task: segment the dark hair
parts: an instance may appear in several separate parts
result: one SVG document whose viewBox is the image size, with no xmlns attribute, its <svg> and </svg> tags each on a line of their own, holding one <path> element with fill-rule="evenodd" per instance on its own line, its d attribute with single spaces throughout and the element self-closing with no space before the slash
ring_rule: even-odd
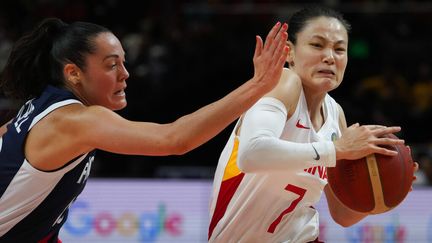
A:
<svg viewBox="0 0 432 243">
<path fill-rule="evenodd" d="M 342 14 L 332 9 L 322 6 L 313 5 L 313 6 L 306 7 L 294 13 L 289 20 L 288 25 L 289 25 L 288 32 L 288 37 L 290 41 L 294 44 L 296 44 L 297 38 L 297 34 L 303 30 L 310 20 L 320 17 L 327 17 L 334 18 L 340 21 L 347 31 L 348 33 L 351 29 L 351 27 L 347 20 L 345 20 Z"/>
<path fill-rule="evenodd" d="M 57 18 L 47 18 L 42 21 L 29 33 L 20 38 L 14 45 L 6 65 L 2 73 L 0 81 L 0 88 L 7 97 L 24 100 L 36 97 L 40 94 L 47 85 L 51 85 L 59 87 L 63 87 L 65 83 L 62 70 L 64 65 L 68 63 L 73 63 L 85 71 L 85 55 L 94 53 L 97 50 L 94 42 L 94 37 L 103 32 L 111 32 L 106 28 L 95 24 L 84 22 L 75 22 L 71 24 L 67 24 Z"/>
</svg>

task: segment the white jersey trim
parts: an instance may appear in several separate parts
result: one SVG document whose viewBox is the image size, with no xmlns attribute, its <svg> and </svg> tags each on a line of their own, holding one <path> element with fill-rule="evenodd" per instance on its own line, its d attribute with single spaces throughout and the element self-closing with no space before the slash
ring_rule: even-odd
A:
<svg viewBox="0 0 432 243">
<path fill-rule="evenodd" d="M 61 179 L 65 173 L 78 164 L 85 158 L 87 154 L 85 154 L 63 169 L 53 172 L 45 172 L 38 170 L 25 160 L 23 164 L 4 193 L 0 200 L 0 226 L 0 236 L 2 236 L 6 233 L 24 218 L 29 215 L 32 211 L 42 203 Z M 20 195 L 16 195 L 18 191 Z"/>
<path fill-rule="evenodd" d="M 62 178 L 64 174 L 72 169 L 80 163 L 87 155 L 86 153 L 65 167 L 56 171 L 48 172 L 42 171 L 34 168 L 25 158 L 22 165 L 16 174 L 0 199 L 0 237 L 4 235 L 18 223 L 27 216 L 44 201 Z M 73 99 L 68 99 L 53 104 L 36 116 L 34 118 L 28 130 L 30 130 L 35 124 L 52 111 L 63 106 L 76 103 L 82 104 L 79 100 Z M 0 136 L 0 152 L 2 145 L 2 139 Z"/>
<path fill-rule="evenodd" d="M 51 112 L 56 109 L 67 105 L 76 103 L 81 104 L 83 103 L 75 99 L 67 99 L 53 104 L 47 108 L 42 112 L 35 117 L 34 118 L 31 123 L 28 130 L 29 130 L 38 122 L 44 117 Z"/>
</svg>

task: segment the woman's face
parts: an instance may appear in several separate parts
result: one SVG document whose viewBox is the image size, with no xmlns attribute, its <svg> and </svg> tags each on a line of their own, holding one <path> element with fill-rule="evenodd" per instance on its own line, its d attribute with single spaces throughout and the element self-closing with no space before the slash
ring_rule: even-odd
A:
<svg viewBox="0 0 432 243">
<path fill-rule="evenodd" d="M 297 34 L 297 44 L 292 49 L 287 61 L 291 61 L 295 64 L 291 68 L 299 75 L 305 88 L 319 92 L 328 92 L 338 87 L 342 81 L 347 64 L 348 58 L 347 59 L 348 37 L 347 30 L 337 19 L 326 17 L 319 17 L 310 20 L 302 31 Z"/>
<path fill-rule="evenodd" d="M 126 79 L 130 76 L 124 65 L 125 59 L 124 51 L 120 42 L 112 33 L 106 32 L 100 34 L 95 38 L 96 52 L 87 56 L 86 61 L 86 66 L 85 70 L 81 70 L 83 74 L 83 78 L 80 82 L 79 94 L 85 101 L 89 105 L 100 105 L 113 110 L 118 110 L 124 108 L 127 104 L 125 90 L 126 86 Z"/>
</svg>

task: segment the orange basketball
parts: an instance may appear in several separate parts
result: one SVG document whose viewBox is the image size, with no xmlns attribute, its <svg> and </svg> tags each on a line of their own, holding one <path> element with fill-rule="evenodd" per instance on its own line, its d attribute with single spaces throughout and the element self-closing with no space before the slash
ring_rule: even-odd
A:
<svg viewBox="0 0 432 243">
<path fill-rule="evenodd" d="M 346 206 L 356 211 L 366 213 L 377 214 L 385 212 L 395 207 L 405 199 L 412 185 L 414 173 L 414 166 L 412 157 L 409 148 L 404 145 L 392 146 L 385 147 L 399 152 L 397 156 L 388 156 L 377 154 L 373 154 L 361 159 L 355 160 L 338 160 L 335 167 L 327 167 L 328 183 L 338 199 Z M 394 134 L 386 137 L 397 138 Z"/>
</svg>

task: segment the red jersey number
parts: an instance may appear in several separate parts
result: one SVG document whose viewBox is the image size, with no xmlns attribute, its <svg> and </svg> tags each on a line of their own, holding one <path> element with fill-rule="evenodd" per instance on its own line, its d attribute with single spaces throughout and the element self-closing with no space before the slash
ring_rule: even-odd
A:
<svg viewBox="0 0 432 243">
<path fill-rule="evenodd" d="M 272 233 L 274 233 L 275 230 L 278 225 L 281 221 L 284 215 L 285 215 L 293 211 L 297 205 L 303 198 L 307 190 L 293 185 L 292 184 L 288 184 L 285 188 L 285 190 L 292 192 L 298 195 L 298 198 L 291 202 L 291 203 L 288 208 L 283 211 L 272 223 L 269 227 L 267 231 L 267 232 Z"/>
</svg>

